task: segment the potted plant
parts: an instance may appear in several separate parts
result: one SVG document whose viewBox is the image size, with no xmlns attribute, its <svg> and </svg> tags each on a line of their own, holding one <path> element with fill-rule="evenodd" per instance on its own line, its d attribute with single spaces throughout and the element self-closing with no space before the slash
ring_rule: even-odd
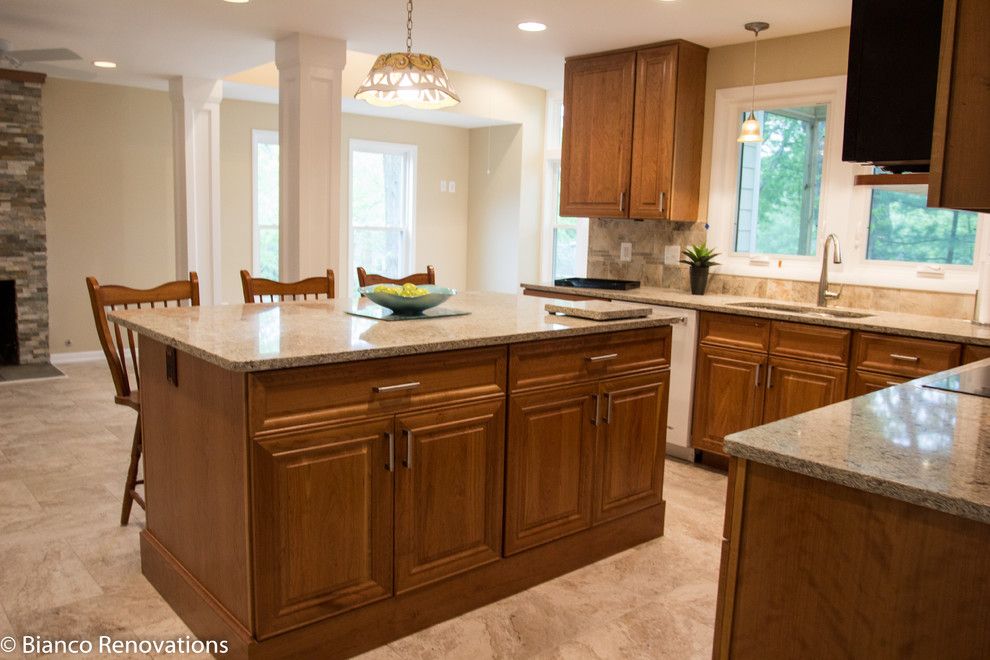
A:
<svg viewBox="0 0 990 660">
<path fill-rule="evenodd" d="M 712 260 L 719 255 L 710 249 L 706 244 L 702 243 L 690 246 L 681 253 L 687 258 L 680 261 L 690 266 L 690 274 L 691 292 L 695 295 L 704 295 L 707 286 L 709 271 L 709 267 L 720 265 Z"/>
</svg>

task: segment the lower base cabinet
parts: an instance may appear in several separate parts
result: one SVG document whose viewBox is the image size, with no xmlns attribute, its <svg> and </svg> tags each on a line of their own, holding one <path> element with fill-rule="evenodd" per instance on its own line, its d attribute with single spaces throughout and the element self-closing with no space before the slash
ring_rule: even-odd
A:
<svg viewBox="0 0 990 660">
<path fill-rule="evenodd" d="M 766 394 L 762 422 L 764 424 L 806 412 L 841 401 L 845 398 L 848 370 L 843 366 L 832 366 L 797 360 L 784 359 L 771 356 L 768 363 L 766 378 Z"/>
<path fill-rule="evenodd" d="M 753 352 L 700 345 L 697 354 L 696 378 L 692 432 L 692 444 L 695 449 L 724 453 L 723 443 L 726 435 L 759 425 L 762 415 L 765 391 L 762 382 L 767 360 L 766 356 Z"/>
<path fill-rule="evenodd" d="M 908 378 L 885 374 L 881 374 L 858 370 L 853 370 L 851 376 L 849 387 L 849 397 L 859 396 L 887 388 L 896 385 L 907 382 Z"/>
</svg>

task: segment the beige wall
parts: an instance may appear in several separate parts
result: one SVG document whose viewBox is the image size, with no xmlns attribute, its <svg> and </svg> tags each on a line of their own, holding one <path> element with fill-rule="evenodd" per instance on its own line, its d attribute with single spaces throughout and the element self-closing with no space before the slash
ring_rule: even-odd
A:
<svg viewBox="0 0 990 660">
<path fill-rule="evenodd" d="M 849 34 L 848 27 L 775 39 L 761 38 L 757 52 L 757 84 L 766 84 L 839 75 L 844 75 L 847 69 Z M 753 43 L 749 42 L 710 49 L 709 54 L 706 82 L 705 125 L 702 155 L 699 219 L 703 221 L 707 217 L 711 164 L 715 93 L 717 89 L 750 85 L 752 81 Z"/>
<path fill-rule="evenodd" d="M 104 282 L 124 282 L 143 288 L 174 278 L 174 252 L 171 123 L 169 100 L 165 93 L 132 88 L 49 78 L 43 87 L 42 116 L 45 145 L 45 175 L 47 214 L 50 328 L 52 353 L 94 350 L 99 348 L 84 281 L 89 274 Z"/>
</svg>

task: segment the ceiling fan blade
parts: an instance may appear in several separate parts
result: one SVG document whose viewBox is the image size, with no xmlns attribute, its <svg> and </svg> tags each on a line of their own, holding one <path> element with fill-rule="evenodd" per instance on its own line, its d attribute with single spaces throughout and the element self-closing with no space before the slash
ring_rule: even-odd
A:
<svg viewBox="0 0 990 660">
<path fill-rule="evenodd" d="M 53 61 L 82 60 L 82 59 L 77 53 L 68 49 L 61 48 L 57 49 L 40 49 L 28 50 L 8 51 L 6 54 L 24 63 L 32 62 Z"/>
</svg>

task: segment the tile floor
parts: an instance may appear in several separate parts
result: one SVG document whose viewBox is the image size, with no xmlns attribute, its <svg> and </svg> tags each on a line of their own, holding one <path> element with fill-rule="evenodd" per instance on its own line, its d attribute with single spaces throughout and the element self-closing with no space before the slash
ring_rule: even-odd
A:
<svg viewBox="0 0 990 660">
<path fill-rule="evenodd" d="M 118 526 L 120 499 L 135 414 L 112 403 L 110 375 L 102 363 L 65 365 L 66 379 L 0 385 L 0 636 L 38 635 L 51 639 L 97 639 L 101 634 L 120 639 L 184 639 L 190 631 L 141 575 L 137 541 L 144 513 L 136 506 L 130 527 Z M 437 658 L 710 658 L 725 486 L 723 474 L 668 459 L 666 477 L 667 522 L 666 536 L 395 642 L 363 656 L 368 659 Z M 21 658 L 16 652 L 0 658 Z"/>
</svg>

